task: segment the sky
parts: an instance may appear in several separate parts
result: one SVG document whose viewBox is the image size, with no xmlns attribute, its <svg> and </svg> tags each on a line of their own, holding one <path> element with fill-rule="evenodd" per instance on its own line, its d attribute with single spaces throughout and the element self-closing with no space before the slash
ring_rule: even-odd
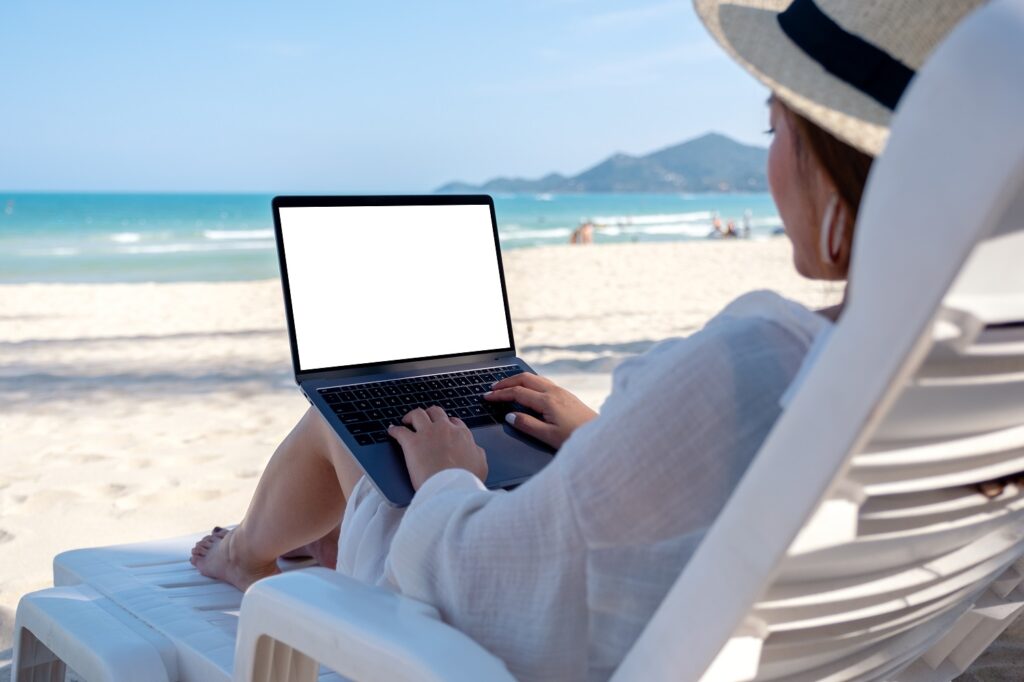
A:
<svg viewBox="0 0 1024 682">
<path fill-rule="evenodd" d="M 481 182 L 498 175 L 536 177 L 555 171 L 573 175 L 615 152 L 643 154 L 714 130 L 748 143 L 766 145 L 766 90 L 726 57 L 701 27 L 689 1 L 633 3 L 593 0 L 363 1 L 342 0 L 274 2 L 229 0 L 115 1 L 3 0 L 0 13 L 0 189 L 18 191 L 95 191 L 420 192 L 453 180 Z"/>
</svg>

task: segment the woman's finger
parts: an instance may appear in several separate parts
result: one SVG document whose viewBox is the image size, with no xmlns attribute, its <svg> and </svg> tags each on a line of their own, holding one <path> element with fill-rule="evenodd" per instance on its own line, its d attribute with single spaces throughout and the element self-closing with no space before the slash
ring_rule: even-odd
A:
<svg viewBox="0 0 1024 682">
<path fill-rule="evenodd" d="M 546 397 L 544 393 L 522 386 L 514 386 L 510 388 L 497 389 L 483 395 L 485 400 L 495 402 L 517 402 L 528 408 L 532 409 L 538 412 L 543 412 L 546 405 Z"/>
<path fill-rule="evenodd" d="M 537 391 L 543 391 L 548 389 L 552 385 L 551 381 L 530 372 L 524 372 L 499 381 L 492 384 L 492 389 L 507 388 L 515 386 L 524 386 Z"/>
<path fill-rule="evenodd" d="M 431 420 L 426 411 L 421 408 L 417 408 L 407 413 L 402 419 L 402 423 L 410 425 L 416 430 L 419 430 L 427 426 L 431 421 Z"/>
<path fill-rule="evenodd" d="M 446 412 L 442 407 L 434 405 L 427 408 L 426 412 L 432 422 L 442 422 L 447 420 L 448 416 Z"/>
<path fill-rule="evenodd" d="M 410 429 L 404 426 L 392 425 L 389 426 L 387 431 L 388 435 L 395 439 L 403 449 L 403 450 L 413 433 Z"/>
<path fill-rule="evenodd" d="M 465 427 L 464 423 L 460 418 L 456 417 L 449 417 L 449 421 L 455 426 L 458 426 Z"/>
<path fill-rule="evenodd" d="M 510 412 L 505 417 L 506 421 L 516 429 L 547 443 L 548 441 L 548 436 L 553 434 L 556 430 L 555 426 L 526 414 L 515 412 Z"/>
</svg>

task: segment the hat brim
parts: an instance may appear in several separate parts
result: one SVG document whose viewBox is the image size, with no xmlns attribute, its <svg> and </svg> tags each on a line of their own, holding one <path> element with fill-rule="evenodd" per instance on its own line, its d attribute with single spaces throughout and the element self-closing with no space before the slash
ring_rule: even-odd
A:
<svg viewBox="0 0 1024 682">
<path fill-rule="evenodd" d="M 843 141 L 872 156 L 877 156 L 886 144 L 892 112 L 872 98 L 829 73 L 793 43 L 780 27 L 776 16 L 790 4 L 790 0 L 693 0 L 698 15 L 716 41 L 744 68 L 765 85 L 788 106 Z"/>
</svg>

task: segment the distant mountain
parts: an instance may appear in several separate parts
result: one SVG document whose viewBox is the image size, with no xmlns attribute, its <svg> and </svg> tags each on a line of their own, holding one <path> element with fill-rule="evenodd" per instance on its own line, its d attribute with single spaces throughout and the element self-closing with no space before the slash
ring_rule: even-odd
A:
<svg viewBox="0 0 1024 682">
<path fill-rule="evenodd" d="M 768 187 L 765 172 L 767 153 L 765 148 L 741 144 L 721 134 L 710 133 L 641 157 L 619 153 L 570 178 L 554 172 L 536 180 L 499 177 L 480 185 L 452 181 L 435 191 L 449 193 L 471 192 L 602 193 L 631 192 L 695 192 L 766 191 Z"/>
</svg>

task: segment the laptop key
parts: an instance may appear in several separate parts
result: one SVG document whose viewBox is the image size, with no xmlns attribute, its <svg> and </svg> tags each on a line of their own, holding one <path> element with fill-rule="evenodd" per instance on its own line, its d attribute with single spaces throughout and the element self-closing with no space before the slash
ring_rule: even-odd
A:
<svg viewBox="0 0 1024 682">
<path fill-rule="evenodd" d="M 394 407 L 403 404 L 403 401 L 399 397 L 395 396 L 390 396 L 390 395 L 385 398 L 385 402 L 390 406 Z"/>
<path fill-rule="evenodd" d="M 356 440 L 359 445 L 370 445 L 374 444 L 374 440 L 370 434 L 359 434 L 355 436 Z"/>
<path fill-rule="evenodd" d="M 363 389 L 355 389 L 353 392 L 358 399 L 367 399 L 370 397 L 367 391 Z"/>
<path fill-rule="evenodd" d="M 369 420 L 383 420 L 386 416 L 382 410 L 378 410 L 374 409 L 366 412 L 366 416 L 367 416 Z"/>
<path fill-rule="evenodd" d="M 371 398 L 369 401 L 373 408 L 380 408 L 387 407 L 388 405 L 384 398 Z"/>
<path fill-rule="evenodd" d="M 364 410 L 371 409 L 371 406 L 368 400 L 357 400 L 353 402 L 353 404 L 357 410 L 363 411 Z"/>
<path fill-rule="evenodd" d="M 338 395 L 341 400 L 347 402 L 352 402 L 357 399 L 353 391 L 344 390 L 346 391 L 341 391 Z"/>
<path fill-rule="evenodd" d="M 374 421 L 368 421 L 366 422 L 362 422 L 350 424 L 347 424 L 346 427 L 351 434 L 356 435 L 373 433 L 371 432 L 382 430 L 383 426 L 380 422 Z"/>
<path fill-rule="evenodd" d="M 322 397 L 326 402 L 331 404 L 340 402 L 340 399 L 337 394 L 333 393 L 329 393 L 321 392 Z"/>
<path fill-rule="evenodd" d="M 455 415 L 462 419 L 468 418 L 474 416 L 468 407 L 459 407 L 455 409 Z"/>
<path fill-rule="evenodd" d="M 393 418 L 399 416 L 399 410 L 395 407 L 389 407 L 382 410 L 384 416 Z"/>
<path fill-rule="evenodd" d="M 372 432 L 371 436 L 374 442 L 380 443 L 381 442 L 386 442 L 388 439 L 388 434 L 383 431 Z"/>
<path fill-rule="evenodd" d="M 339 402 L 331 406 L 332 410 L 336 413 L 342 413 L 355 411 L 355 408 L 353 404 L 349 402 Z"/>
<path fill-rule="evenodd" d="M 472 405 L 467 408 L 470 410 L 471 416 L 477 416 L 490 415 L 487 409 L 479 405 Z"/>
<path fill-rule="evenodd" d="M 338 415 L 343 424 L 352 424 L 362 422 L 367 420 L 366 415 L 362 412 L 352 412 Z"/>
</svg>

